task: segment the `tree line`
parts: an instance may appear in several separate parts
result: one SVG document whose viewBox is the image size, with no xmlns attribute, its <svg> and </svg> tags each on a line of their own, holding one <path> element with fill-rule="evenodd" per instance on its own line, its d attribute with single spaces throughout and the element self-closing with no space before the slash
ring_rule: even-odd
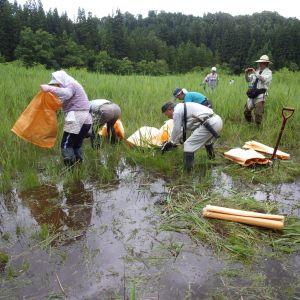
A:
<svg viewBox="0 0 300 300">
<path fill-rule="evenodd" d="M 123 13 L 117 11 L 114 15 L 100 18 L 94 16 L 79 7 L 76 21 L 72 21 L 66 13 L 59 15 L 57 9 L 45 11 L 40 0 L 29 0 L 22 6 L 15 2 L 11 3 L 7 0 L 0 0 L 0 62 L 9 61 L 20 59 L 27 66 L 42 64 L 49 68 L 86 67 L 89 71 L 120 74 L 145 74 L 160 75 L 170 73 L 179 73 L 191 71 L 196 67 L 203 68 L 218 64 L 230 69 L 233 73 L 238 73 L 263 54 L 268 54 L 274 63 L 273 68 L 277 69 L 287 67 L 292 70 L 298 70 L 300 66 L 300 21 L 295 18 L 285 18 L 274 12 L 265 12 L 242 16 L 233 16 L 223 13 L 207 14 L 202 17 L 173 13 L 150 11 L 147 17 L 135 16 L 127 12 Z"/>
</svg>

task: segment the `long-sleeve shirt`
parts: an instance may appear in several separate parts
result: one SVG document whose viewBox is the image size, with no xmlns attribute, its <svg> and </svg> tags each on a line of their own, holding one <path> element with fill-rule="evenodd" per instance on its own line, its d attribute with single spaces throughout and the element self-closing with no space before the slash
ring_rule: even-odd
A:
<svg viewBox="0 0 300 300">
<path fill-rule="evenodd" d="M 257 86 L 258 89 L 263 89 L 261 88 L 268 89 L 270 84 L 271 84 L 272 78 L 272 72 L 269 68 L 265 68 L 262 72 L 263 73 L 259 74 L 260 70 L 259 69 L 255 71 L 255 73 L 248 74 L 246 73 L 245 75 L 246 81 L 251 83 L 252 86 L 254 84 L 257 77 L 259 78 Z"/>
<path fill-rule="evenodd" d="M 188 92 L 184 94 L 184 102 L 186 103 L 190 102 L 194 102 L 200 104 L 201 104 L 206 100 L 206 96 L 203 95 L 203 94 L 196 92 Z"/>
<path fill-rule="evenodd" d="M 69 133 L 78 134 L 81 129 L 83 124 L 92 124 L 92 118 L 89 113 L 90 105 L 87 95 L 81 85 L 74 78 L 69 75 L 64 71 L 59 71 L 52 73 L 52 80 L 54 80 L 61 85 L 58 87 L 50 85 L 45 85 L 46 91 L 53 93 L 62 101 L 62 108 L 65 114 L 65 118 L 64 131 Z"/>
<path fill-rule="evenodd" d="M 213 110 L 203 105 L 201 105 L 197 103 L 188 102 L 187 104 L 186 102 L 187 114 L 187 129 L 189 130 L 193 130 L 197 128 L 200 124 L 199 120 L 198 118 L 202 119 L 208 116 L 212 116 L 214 114 Z M 171 136 L 171 141 L 176 144 L 179 142 L 182 136 L 182 128 L 184 120 L 184 103 L 180 103 L 175 106 L 173 116 L 174 125 Z"/>
<path fill-rule="evenodd" d="M 216 73 L 209 73 L 205 78 L 203 82 L 203 83 L 207 83 L 208 86 L 212 88 L 215 88 L 217 86 L 218 82 L 218 74 Z"/>
</svg>

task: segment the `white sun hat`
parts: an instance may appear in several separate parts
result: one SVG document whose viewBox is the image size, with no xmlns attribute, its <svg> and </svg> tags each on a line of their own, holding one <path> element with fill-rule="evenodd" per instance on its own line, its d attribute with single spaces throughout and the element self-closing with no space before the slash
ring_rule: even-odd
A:
<svg viewBox="0 0 300 300">
<path fill-rule="evenodd" d="M 271 61 L 270 61 L 268 56 L 266 55 L 262 55 L 259 60 L 255 61 L 256 62 L 260 63 L 261 62 L 271 63 Z"/>
<path fill-rule="evenodd" d="M 211 71 L 215 71 L 216 73 L 217 69 L 216 67 L 212 67 L 211 70 Z"/>
</svg>

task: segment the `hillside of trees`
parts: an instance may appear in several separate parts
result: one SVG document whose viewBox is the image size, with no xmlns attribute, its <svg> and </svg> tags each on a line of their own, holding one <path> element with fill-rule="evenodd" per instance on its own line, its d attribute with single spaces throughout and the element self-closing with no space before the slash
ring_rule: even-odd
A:
<svg viewBox="0 0 300 300">
<path fill-rule="evenodd" d="M 158 75 L 191 71 L 195 67 L 207 67 L 217 64 L 229 68 L 233 73 L 238 73 L 263 54 L 268 54 L 274 62 L 273 69 L 287 67 L 292 70 L 298 70 L 300 66 L 300 20 L 293 18 L 285 18 L 274 12 L 266 12 L 234 17 L 226 13 L 209 14 L 199 17 L 177 13 L 172 13 L 149 11 L 147 18 L 117 11 L 113 16 L 98 18 L 79 8 L 76 21 L 72 21 L 66 14 L 59 15 L 57 9 L 45 11 L 40 1 L 29 0 L 23 7 L 16 2 L 11 3 L 6 0 L 0 0 L 0 62 L 11 61 L 19 59 L 28 67 L 38 63 L 50 68 L 85 67 L 91 71 L 121 74 L 147 74 Z"/>
</svg>

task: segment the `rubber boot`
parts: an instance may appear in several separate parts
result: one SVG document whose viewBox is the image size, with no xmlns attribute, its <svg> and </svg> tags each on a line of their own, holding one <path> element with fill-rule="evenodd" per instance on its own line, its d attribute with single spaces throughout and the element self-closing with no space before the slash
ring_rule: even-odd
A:
<svg viewBox="0 0 300 300">
<path fill-rule="evenodd" d="M 76 161 L 76 156 L 75 156 L 73 148 L 62 148 L 61 151 L 63 159 L 65 166 L 70 167 L 74 165 Z"/>
<path fill-rule="evenodd" d="M 246 121 L 250 123 L 252 122 L 252 111 L 247 108 L 247 105 L 245 105 L 244 110 L 244 116 Z"/>
<path fill-rule="evenodd" d="M 209 160 L 210 158 L 210 160 L 215 158 L 214 147 L 213 149 L 213 144 L 207 144 L 209 145 L 205 145 L 206 150 L 208 158 Z"/>
<path fill-rule="evenodd" d="M 81 148 L 74 148 L 74 151 L 76 162 L 82 163 L 83 160 L 83 156 Z"/>
<path fill-rule="evenodd" d="M 188 172 L 189 173 L 190 173 L 193 167 L 194 163 L 194 152 L 184 152 L 184 170 Z"/>
</svg>

